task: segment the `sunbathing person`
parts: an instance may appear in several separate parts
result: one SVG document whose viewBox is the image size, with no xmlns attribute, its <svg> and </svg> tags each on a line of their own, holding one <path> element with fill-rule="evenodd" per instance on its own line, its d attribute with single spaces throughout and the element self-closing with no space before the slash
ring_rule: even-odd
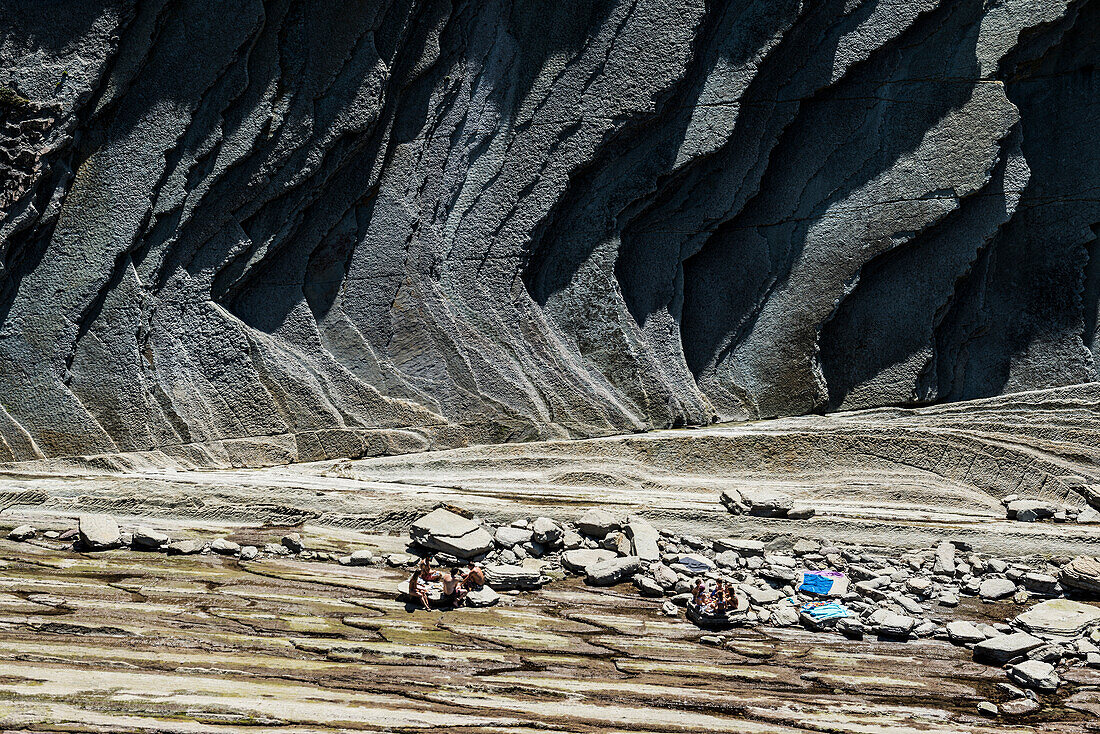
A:
<svg viewBox="0 0 1100 734">
<path fill-rule="evenodd" d="M 443 574 L 443 602 L 455 607 L 460 606 L 468 592 L 462 585 L 463 580 L 457 567 L 453 567 L 449 574 Z"/>
<path fill-rule="evenodd" d="M 729 610 L 729 592 L 726 583 L 719 580 L 713 597 L 714 601 L 714 610 L 719 613 L 724 613 Z"/>
<path fill-rule="evenodd" d="M 467 571 L 462 580 L 462 586 L 468 591 L 481 589 L 485 584 L 485 578 L 484 571 L 472 561 L 468 563 Z"/>
<path fill-rule="evenodd" d="M 412 574 L 409 581 L 409 596 L 420 601 L 426 610 L 430 610 L 430 600 L 428 594 L 428 584 L 422 577 L 419 566 Z"/>
<path fill-rule="evenodd" d="M 428 582 L 441 580 L 441 573 L 431 568 L 430 563 L 432 556 L 427 556 L 420 559 L 418 566 L 418 570 L 422 579 Z"/>
</svg>

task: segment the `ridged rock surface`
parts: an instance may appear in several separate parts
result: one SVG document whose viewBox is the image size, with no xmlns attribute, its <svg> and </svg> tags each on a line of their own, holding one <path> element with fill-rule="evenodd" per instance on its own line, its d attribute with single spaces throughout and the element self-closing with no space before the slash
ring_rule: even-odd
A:
<svg viewBox="0 0 1100 734">
<path fill-rule="evenodd" d="M 706 2 L 699 0 L 405 2 L 126 0 L 9 0 L 0 14 L 0 461 L 146 450 L 273 452 L 290 460 L 378 454 L 501 440 L 600 435 L 650 428 L 841 409 L 943 402 L 1097 380 L 1099 273 L 1095 249 L 1100 213 L 1099 93 L 1100 1 L 858 0 Z"/>
</svg>

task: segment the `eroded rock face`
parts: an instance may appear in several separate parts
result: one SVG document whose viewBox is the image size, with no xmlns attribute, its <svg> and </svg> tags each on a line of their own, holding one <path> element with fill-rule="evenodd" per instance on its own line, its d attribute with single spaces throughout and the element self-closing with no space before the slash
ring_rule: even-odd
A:
<svg viewBox="0 0 1100 734">
<path fill-rule="evenodd" d="M 13 0 L 0 7 L 0 337 L 0 460 L 147 450 L 241 465 L 406 452 L 483 441 L 594 435 L 736 418 L 959 399 L 1094 380 L 1100 274 L 1094 260 L 1100 149 L 1094 143 L 1100 2 L 758 2 L 450 3 L 243 3 Z"/>
</svg>

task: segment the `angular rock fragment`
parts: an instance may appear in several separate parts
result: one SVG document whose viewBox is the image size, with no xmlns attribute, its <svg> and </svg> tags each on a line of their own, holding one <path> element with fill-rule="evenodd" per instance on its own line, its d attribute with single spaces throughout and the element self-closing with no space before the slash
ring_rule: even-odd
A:
<svg viewBox="0 0 1100 734">
<path fill-rule="evenodd" d="M 615 514 L 600 508 L 592 508 L 584 513 L 577 522 L 578 531 L 587 536 L 602 539 L 610 532 L 621 529 L 621 521 Z"/>
<path fill-rule="evenodd" d="M 1100 608 L 1065 599 L 1052 599 L 1037 604 L 1015 618 L 1015 623 L 1027 631 L 1040 635 L 1050 635 L 1062 637 L 1075 637 L 1090 627 L 1100 625 Z"/>
<path fill-rule="evenodd" d="M 614 585 L 632 576 L 640 571 L 643 565 L 642 560 L 634 555 L 625 557 L 619 557 L 595 564 L 586 568 L 586 583 L 597 586 L 607 586 Z"/>
<path fill-rule="evenodd" d="M 631 540 L 633 553 L 644 561 L 651 562 L 660 560 L 660 551 L 658 547 L 658 542 L 659 535 L 657 531 L 650 523 L 638 518 L 634 518 L 626 525 L 626 534 Z"/>
<path fill-rule="evenodd" d="M 235 555 L 240 552 L 241 546 L 237 543 L 224 538 L 220 538 L 210 543 L 210 550 L 215 553 L 222 555 Z"/>
<path fill-rule="evenodd" d="M 122 540 L 118 525 L 111 516 L 102 514 L 81 515 L 78 522 L 79 545 L 82 551 L 101 551 L 120 547 Z"/>
<path fill-rule="evenodd" d="M 603 549 L 577 549 L 562 553 L 562 565 L 569 570 L 578 573 L 587 573 L 588 567 L 602 563 L 618 557 L 614 551 Z"/>
<path fill-rule="evenodd" d="M 493 536 L 486 530 L 475 522 L 443 508 L 439 508 L 414 522 L 410 530 L 410 536 L 413 541 L 426 548 L 451 554 L 462 559 L 472 559 L 484 554 L 493 548 Z"/>
<path fill-rule="evenodd" d="M 34 538 L 37 531 L 33 526 L 24 524 L 13 528 L 8 534 L 8 538 L 15 541 L 23 542 Z"/>
<path fill-rule="evenodd" d="M 1060 684 L 1060 679 L 1052 664 L 1035 660 L 1028 660 L 1012 666 L 1008 670 L 1009 677 L 1019 684 L 1028 688 L 1044 691 L 1054 691 Z"/>
<path fill-rule="evenodd" d="M 131 542 L 131 546 L 136 550 L 158 550 L 169 541 L 169 537 L 166 533 L 147 527 L 138 527 L 133 532 Z"/>
<path fill-rule="evenodd" d="M 508 564 L 489 564 L 484 569 L 486 584 L 497 591 L 518 590 L 526 590 L 539 588 L 545 579 L 537 569 Z"/>
<path fill-rule="evenodd" d="M 994 665 L 1002 665 L 1011 660 L 1025 654 L 1029 651 L 1043 644 L 1043 640 L 1025 632 L 996 636 L 977 643 L 973 650 L 973 658 L 976 662 Z"/>
<path fill-rule="evenodd" d="M 1078 556 L 1059 570 L 1059 580 L 1066 587 L 1091 594 L 1100 595 L 1100 558 L 1089 556 Z"/>
</svg>

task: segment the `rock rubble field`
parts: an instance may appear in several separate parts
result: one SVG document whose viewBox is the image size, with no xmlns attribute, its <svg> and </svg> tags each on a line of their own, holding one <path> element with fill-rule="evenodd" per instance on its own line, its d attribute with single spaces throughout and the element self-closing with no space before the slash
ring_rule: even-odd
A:
<svg viewBox="0 0 1100 734">
<path fill-rule="evenodd" d="M 166 625 L 181 623 L 180 615 L 202 620 L 204 646 L 220 639 L 214 651 L 239 647 L 236 637 L 214 627 L 229 620 L 256 630 L 256 645 L 321 656 L 324 664 L 289 663 L 315 673 L 343 666 L 356 676 L 385 665 L 459 668 L 473 650 L 487 645 L 501 656 L 517 655 L 535 670 L 567 672 L 552 657 L 613 654 L 617 684 L 597 684 L 595 708 L 557 715 L 578 726 L 628 719 L 606 699 L 662 691 L 689 698 L 697 717 L 634 719 L 643 728 L 681 720 L 690 729 L 741 730 L 724 705 L 752 700 L 761 682 L 779 683 L 786 704 L 821 693 L 849 702 L 827 712 L 826 719 L 906 730 L 959 731 L 983 726 L 972 717 L 1006 726 L 1053 722 L 1067 732 L 1100 712 L 1100 558 L 1086 556 L 1041 558 L 979 553 L 959 539 L 905 552 L 805 537 L 769 542 L 744 538 L 682 535 L 657 527 L 644 518 L 593 506 L 571 522 L 538 515 L 494 525 L 455 506 L 442 506 L 414 520 L 406 534 L 373 537 L 358 547 L 329 535 L 242 528 L 227 537 L 181 527 L 160 529 L 99 514 L 81 515 L 73 528 L 43 530 L 26 523 L 10 529 L 2 569 L 21 569 L 14 597 L 35 613 L 0 620 L 9 634 L 40 633 L 19 655 L 18 668 L 104 655 L 96 664 L 110 670 L 125 661 L 156 674 L 196 676 L 195 686 L 209 685 L 198 669 L 182 664 L 165 672 L 142 651 L 167 644 L 178 652 L 178 639 L 104 620 L 143 606 L 167 611 Z M 473 561 L 484 569 L 487 583 L 459 608 L 425 611 L 398 594 L 398 584 L 424 556 L 443 569 Z M 936 681 L 937 695 L 964 697 L 935 726 L 919 706 L 897 720 L 889 707 L 859 716 L 848 707 L 852 698 L 912 697 L 909 687 L 927 685 L 915 670 L 882 668 L 919 658 L 952 681 Z M 746 609 L 722 629 L 700 629 L 683 615 L 697 580 L 730 584 Z M 161 582 L 172 595 L 207 584 L 207 593 L 252 600 L 244 611 L 208 606 L 188 612 L 151 600 Z M 123 719 L 110 694 L 91 708 L 82 704 L 78 721 L 95 726 Z M 775 657 L 796 651 L 824 656 L 827 669 L 775 668 Z M 696 676 L 746 685 L 708 702 Z M 27 710 L 53 711 L 44 698 L 18 694 L 20 683 L 0 683 Z M 825 570 L 843 581 L 824 592 L 803 586 L 805 576 Z M 97 606 L 85 597 L 128 589 L 134 595 L 128 604 Z M 761 731 L 785 731 L 778 709 L 752 714 Z M 847 615 L 820 621 L 810 611 L 826 597 L 841 606 Z M 308 598 L 255 588 L 281 581 L 311 588 Z M 80 574 L 77 604 L 63 594 L 74 584 L 50 578 L 57 573 Z M 119 638 L 115 657 L 86 644 L 97 637 Z M 386 643 L 353 641 L 339 631 L 369 630 Z M 399 708 L 393 701 L 367 720 L 372 729 Z M 511 707 L 481 689 L 479 707 Z M 741 504 L 722 498 L 737 511 L 764 506 L 740 495 Z M 549 686 L 540 695 L 575 695 L 578 689 Z M 390 662 L 358 665 L 390 648 Z M 247 675 L 263 675 L 271 649 Z M 253 665 L 235 650 L 226 664 Z M 154 719 L 140 719 L 133 731 L 154 727 Z M 60 686 L 58 679 L 29 676 L 47 686 Z M 290 722 L 265 713 L 269 726 Z M 473 690 L 441 697 L 468 700 Z M 260 598 L 279 608 L 260 612 Z M 561 615 L 546 619 L 548 603 Z M 545 711 L 527 699 L 529 713 Z"/>
</svg>

